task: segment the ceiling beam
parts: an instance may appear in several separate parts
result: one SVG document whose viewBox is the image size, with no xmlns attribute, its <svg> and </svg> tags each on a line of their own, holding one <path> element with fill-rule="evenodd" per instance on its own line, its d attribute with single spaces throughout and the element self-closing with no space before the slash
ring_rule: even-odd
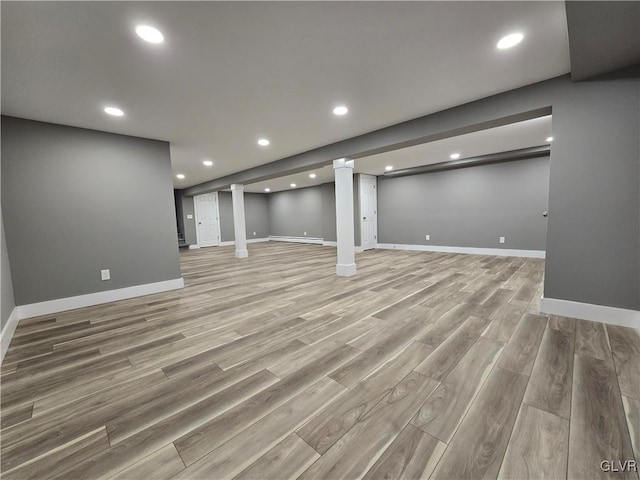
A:
<svg viewBox="0 0 640 480">
<path fill-rule="evenodd" d="M 402 169 L 383 173 L 384 177 L 396 177 L 449 170 L 485 165 L 550 156 L 550 145 L 539 146 L 526 148 L 489 154 L 480 156 L 448 161 Z"/>
<path fill-rule="evenodd" d="M 347 158 L 357 159 L 377 154 L 514 123 L 550 115 L 552 110 L 550 101 L 556 88 L 571 81 L 566 75 L 479 100 L 371 132 L 299 154 L 291 156 L 186 188 L 183 194 L 190 196 L 226 189 L 232 184 L 250 184 L 329 165 L 334 159 Z"/>
</svg>

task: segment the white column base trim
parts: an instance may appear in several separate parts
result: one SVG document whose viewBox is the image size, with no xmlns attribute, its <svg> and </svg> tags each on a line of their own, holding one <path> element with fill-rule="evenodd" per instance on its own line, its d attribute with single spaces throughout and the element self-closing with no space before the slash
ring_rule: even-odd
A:
<svg viewBox="0 0 640 480">
<path fill-rule="evenodd" d="M 304 237 L 282 236 L 270 236 L 267 238 L 271 241 L 279 241 L 286 242 L 303 243 L 318 244 L 323 245 L 323 239 L 315 237 Z"/>
<path fill-rule="evenodd" d="M 247 258 L 248 256 L 248 250 L 235 250 L 235 257 L 238 258 Z"/>
<path fill-rule="evenodd" d="M 22 319 L 49 314 L 106 303 L 173 290 L 184 288 L 184 282 L 183 278 L 179 278 L 170 280 L 93 293 L 18 306 L 19 314 L 19 318 Z"/>
<path fill-rule="evenodd" d="M 356 264 L 354 263 L 352 264 L 336 264 L 336 272 L 337 276 L 347 277 L 352 276 L 356 274 Z"/>
<path fill-rule="evenodd" d="M 584 303 L 558 299 L 542 297 L 540 301 L 540 310 L 544 313 L 600 322 L 602 323 L 633 328 L 640 329 L 640 311 L 624 309 L 613 307 Z"/>
<path fill-rule="evenodd" d="M 193 249 L 200 249 L 200 247 L 201 246 L 193 244 L 195 245 L 189 245 L 188 249 L 190 250 Z"/>
<path fill-rule="evenodd" d="M 0 364 L 1 364 L 9 347 L 10 343 L 15 331 L 18 324 L 19 318 L 19 308 L 15 306 L 0 334 Z"/>
<path fill-rule="evenodd" d="M 546 252 L 539 250 L 523 250 L 513 249 L 491 248 L 460 247 L 454 246 L 411 245 L 407 244 L 393 244 L 379 243 L 377 246 L 378 249 L 393 249 L 402 250 L 423 251 L 449 253 L 474 254 L 485 255 L 538 258 L 546 258 Z"/>
</svg>

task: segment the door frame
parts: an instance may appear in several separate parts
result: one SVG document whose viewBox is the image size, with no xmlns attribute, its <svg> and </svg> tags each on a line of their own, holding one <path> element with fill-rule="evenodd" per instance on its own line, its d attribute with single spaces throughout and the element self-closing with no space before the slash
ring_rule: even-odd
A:
<svg viewBox="0 0 640 480">
<path fill-rule="evenodd" d="M 199 219 L 197 197 L 204 195 L 214 194 L 216 205 L 216 212 L 218 241 L 218 245 L 209 245 L 206 247 L 213 246 L 220 246 L 222 241 L 221 238 L 220 213 L 219 206 L 219 200 L 218 191 L 200 195 L 193 196 L 194 206 L 194 217 L 195 221 L 196 241 L 198 248 L 205 248 L 200 245 L 199 230 Z"/>
<path fill-rule="evenodd" d="M 358 183 L 359 209 L 360 235 L 360 241 L 362 250 L 372 249 L 377 248 L 378 240 L 377 242 L 378 227 L 377 212 L 378 208 L 377 195 L 377 176 L 368 174 L 359 174 L 360 178 Z M 365 248 L 364 234 L 363 205 L 363 197 L 364 191 L 362 182 L 363 178 L 369 178 L 374 180 L 375 184 L 375 219 L 374 223 L 375 239 L 376 241 L 374 247 Z"/>
</svg>

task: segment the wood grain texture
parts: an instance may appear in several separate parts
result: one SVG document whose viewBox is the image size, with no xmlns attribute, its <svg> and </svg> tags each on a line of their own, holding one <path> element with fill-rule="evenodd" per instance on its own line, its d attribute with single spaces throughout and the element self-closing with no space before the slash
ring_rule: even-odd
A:
<svg viewBox="0 0 640 480">
<path fill-rule="evenodd" d="M 568 479 L 608 478 L 609 474 L 600 470 L 600 462 L 606 460 L 618 462 L 634 459 L 634 455 L 612 360 L 600 360 L 588 355 L 575 355 L 574 380 L 571 415 L 568 468 Z M 631 479 L 639 479 L 636 472 L 627 471 L 616 474 L 616 478 Z"/>
<path fill-rule="evenodd" d="M 228 388 L 201 401 L 194 405 L 166 418 L 97 454 L 88 460 L 77 464 L 62 472 L 61 478 L 99 478 L 116 474 L 128 466 L 140 461 L 160 448 L 222 413 L 269 385 L 273 384 L 276 379 L 270 374 L 263 370 L 246 379 L 235 384 Z"/>
<path fill-rule="evenodd" d="M 10 409 L 2 410 L 1 415 L 0 428 L 4 429 L 29 419 L 32 417 L 33 407 L 33 403 L 30 403 Z"/>
<path fill-rule="evenodd" d="M 521 402 L 528 377 L 511 371 L 495 367 L 477 397 L 445 452 L 432 477 L 434 479 L 465 479 L 496 478 L 500 467 Z"/>
<path fill-rule="evenodd" d="M 523 404 L 519 414 L 498 475 L 498 479 L 566 479 L 569 431 L 569 421 L 533 407 Z"/>
<path fill-rule="evenodd" d="M 566 332 L 566 333 L 575 334 L 576 328 L 576 319 L 571 318 L 562 316 L 554 315 L 549 315 L 549 322 L 548 324 L 549 328 Z"/>
<path fill-rule="evenodd" d="M 640 401 L 640 332 L 635 329 L 611 325 L 607 325 L 606 329 L 608 333 L 615 366 L 620 388 L 622 395 L 634 398 Z"/>
<path fill-rule="evenodd" d="M 494 308 L 495 309 L 487 315 L 492 320 L 490 324 L 482 335 L 486 337 L 503 343 L 507 343 L 513 334 L 525 312 L 524 306 L 520 304 L 504 303 Z M 486 312 L 482 311 L 478 314 L 484 317 Z"/>
<path fill-rule="evenodd" d="M 625 414 L 633 448 L 635 455 L 636 461 L 639 461 L 640 457 L 640 401 L 631 397 L 622 396 L 623 405 L 625 410 Z"/>
<path fill-rule="evenodd" d="M 524 403 L 569 420 L 570 416 L 572 379 L 574 352 L 574 344 L 575 334 L 564 331 L 547 328 L 544 334 L 539 351 L 524 398 Z"/>
<path fill-rule="evenodd" d="M 349 345 L 345 345 L 339 349 L 327 355 L 322 359 L 300 370 L 295 374 L 267 388 L 243 403 L 180 438 L 174 442 L 185 464 L 189 466 L 263 416 L 281 405 L 328 373 L 355 356 L 359 352 Z"/>
<path fill-rule="evenodd" d="M 545 316 L 527 313 L 521 319 L 516 329 L 508 343 L 498 363 L 499 367 L 507 369 L 526 375 L 530 374 L 537 354 L 540 343 L 546 327 L 547 317 Z"/>
<path fill-rule="evenodd" d="M 604 360 L 610 360 L 611 354 L 607 339 L 607 335 L 604 324 L 585 320 L 576 320 L 576 338 L 575 353 L 578 355 L 585 355 Z"/>
<path fill-rule="evenodd" d="M 325 377 L 261 419 L 189 466 L 174 478 L 193 479 L 227 478 L 237 475 L 304 422 L 332 398 L 344 391 L 344 387 L 328 377 Z"/>
<path fill-rule="evenodd" d="M 231 246 L 180 252 L 184 289 L 20 321 L 2 367 L 1 461 L 4 478 L 163 478 L 198 471 L 226 478 L 276 470 L 292 477 L 313 474 L 312 457 L 320 470 L 356 477 L 401 476 L 428 476 L 441 453 L 439 465 L 470 461 L 474 468 L 464 468 L 462 475 L 495 477 L 506 437 L 519 438 L 511 418 L 521 405 L 521 381 L 502 382 L 493 404 L 482 394 L 499 367 L 500 358 L 519 341 L 527 348 L 509 354 L 520 369 L 533 363 L 532 384 L 539 378 L 556 378 L 561 365 L 546 353 L 546 337 L 537 357 L 522 333 L 524 313 L 536 313 L 545 260 L 445 253 L 372 250 L 358 254 L 358 275 L 347 279 L 335 277 L 335 248 L 272 242 L 250 245 L 250 259 L 236 260 Z M 595 332 L 609 332 L 611 369 L 601 372 L 603 386 L 620 385 L 624 392 L 635 395 L 634 339 L 625 330 L 595 327 Z M 424 362 L 443 383 L 431 383 L 422 395 L 403 384 L 405 377 L 425 378 L 411 371 Z M 624 397 L 624 426 L 629 437 L 637 434 L 636 397 Z M 551 316 L 548 328 L 576 336 L 576 320 Z M 599 406 L 620 413 L 619 399 L 600 394 Z M 459 342 L 450 339 L 463 326 L 475 341 Z M 448 446 L 415 429 L 414 423 L 450 442 Z M 333 386 L 314 396 L 309 393 L 320 381 Z M 191 450 L 188 470 L 177 450 Z M 595 466 L 580 473 L 597 479 L 600 466 Z M 482 432 L 487 444 L 476 444 L 472 431 Z M 332 375 L 351 387 L 347 390 L 328 377 Z M 469 329 L 468 318 L 476 317 L 477 329 Z M 439 349 L 453 352 L 429 359 Z M 291 439 L 299 433 L 310 446 Z M 575 402 L 576 387 L 566 393 Z M 395 391 L 398 400 L 387 401 Z M 452 469 L 451 478 L 462 473 Z"/>
<path fill-rule="evenodd" d="M 297 432 L 302 438 L 318 452 L 324 453 L 354 425 L 370 413 L 372 408 L 421 362 L 433 349 L 419 342 L 415 342 L 398 356 L 372 375 L 329 404 Z"/>
<path fill-rule="evenodd" d="M 485 319 L 478 317 L 470 317 L 423 362 L 414 369 L 422 374 L 441 382 L 450 372 L 471 347 L 480 336 L 487 326 L 489 322 Z"/>
<path fill-rule="evenodd" d="M 64 470 L 66 464 L 73 464 L 91 457 L 109 447 L 109 445 L 106 429 L 102 427 L 74 439 L 73 440 L 28 461 L 23 463 L 16 467 L 9 470 L 3 469 L 3 479 L 9 479 L 24 480 L 28 479 L 39 480 L 43 478 L 50 478 L 55 475 Z"/>
<path fill-rule="evenodd" d="M 309 467 L 320 455 L 293 432 L 281 442 L 236 476 L 234 480 L 278 480 L 288 478 L 295 478 Z"/>
<path fill-rule="evenodd" d="M 446 444 L 441 442 L 411 425 L 407 425 L 391 444 L 385 452 L 371 468 L 364 477 L 365 480 L 385 479 L 390 480 L 409 480 L 425 478 L 429 478 L 441 456 L 446 448 Z"/>
<path fill-rule="evenodd" d="M 355 358 L 333 372 L 329 376 L 350 389 L 379 366 L 399 351 L 401 350 L 426 328 L 430 325 L 419 319 L 412 320 L 400 323 L 395 326 L 395 331 L 386 338 L 377 344 L 371 347 Z"/>
<path fill-rule="evenodd" d="M 420 406 L 437 386 L 438 382 L 413 372 L 406 377 L 390 392 L 365 416 L 357 423 L 317 461 L 298 478 L 302 479 L 331 478 L 359 478 L 364 475 L 408 422 Z"/>
<path fill-rule="evenodd" d="M 461 421 L 490 372 L 502 351 L 502 344 L 486 338 L 480 338 L 470 349 L 460 362 L 418 411 L 411 421 L 413 425 L 445 443 L 449 443 Z"/>
<path fill-rule="evenodd" d="M 163 480 L 169 480 L 185 468 L 185 466 L 173 444 L 169 444 L 150 455 L 139 461 L 110 478 L 112 480 L 140 480 L 144 479 Z"/>
</svg>

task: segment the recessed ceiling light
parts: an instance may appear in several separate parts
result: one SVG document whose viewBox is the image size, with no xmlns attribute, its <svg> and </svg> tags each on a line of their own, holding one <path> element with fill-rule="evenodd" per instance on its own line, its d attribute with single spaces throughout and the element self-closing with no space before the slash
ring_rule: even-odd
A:
<svg viewBox="0 0 640 480">
<path fill-rule="evenodd" d="M 519 33 L 514 33 L 506 36 L 500 39 L 500 40 L 497 44 L 497 49 L 507 49 L 512 47 L 520 43 L 524 38 L 523 34 Z"/>
<path fill-rule="evenodd" d="M 258 140 L 258 144 L 261 146 L 268 146 L 270 143 L 271 142 L 267 139 L 265 138 L 261 138 Z"/>
<path fill-rule="evenodd" d="M 452 153 L 450 156 L 450 158 L 454 160 L 460 158 L 460 153 Z"/>
<path fill-rule="evenodd" d="M 183 174 L 178 174 L 175 176 L 179 179 L 184 179 L 185 177 L 185 175 Z"/>
<path fill-rule="evenodd" d="M 315 179 L 317 175 L 315 173 L 311 173 L 310 175 L 309 173 L 309 177 L 313 179 Z"/>
<path fill-rule="evenodd" d="M 150 43 L 158 44 L 164 42 L 164 37 L 162 33 L 157 29 L 153 27 L 145 25 L 138 25 L 135 30 L 137 35 L 144 40 Z"/>
<path fill-rule="evenodd" d="M 213 161 L 209 160 L 203 160 L 203 164 L 208 167 L 209 167 L 213 165 Z"/>
<path fill-rule="evenodd" d="M 296 184 L 294 183 L 292 183 L 290 184 L 291 188 L 295 188 L 296 186 Z"/>
<path fill-rule="evenodd" d="M 104 112 L 110 115 L 115 116 L 123 116 L 124 114 L 123 110 L 120 109 L 116 107 L 109 106 L 104 108 Z"/>
<path fill-rule="evenodd" d="M 386 166 L 385 169 L 385 171 L 391 171 L 393 170 L 393 166 Z"/>
<path fill-rule="evenodd" d="M 550 143 L 551 142 L 553 141 L 553 136 L 550 136 L 546 138 L 546 141 Z"/>
<path fill-rule="evenodd" d="M 270 192 L 270 187 L 269 189 L 268 187 L 263 190 L 266 192 Z"/>
<path fill-rule="evenodd" d="M 338 106 L 333 109 L 333 113 L 338 116 L 340 116 L 344 115 L 348 113 L 348 109 L 346 106 L 340 105 L 342 106 Z"/>
</svg>

